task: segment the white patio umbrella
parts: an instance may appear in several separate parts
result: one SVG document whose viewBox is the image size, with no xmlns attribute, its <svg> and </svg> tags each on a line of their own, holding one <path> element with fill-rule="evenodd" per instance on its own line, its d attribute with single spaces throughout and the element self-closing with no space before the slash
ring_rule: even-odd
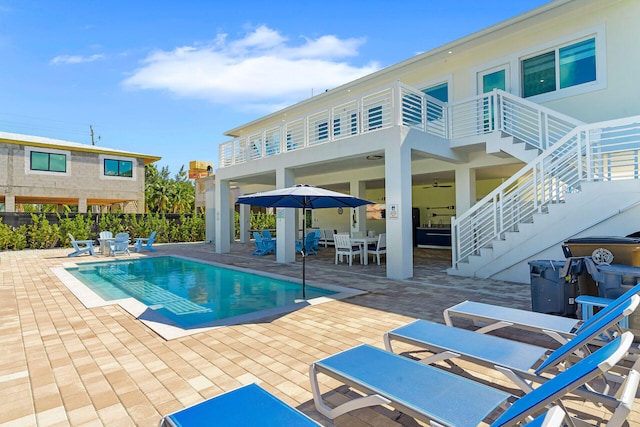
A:
<svg viewBox="0 0 640 427">
<path fill-rule="evenodd" d="M 336 208 L 340 207 L 353 208 L 368 204 L 374 204 L 374 202 L 369 201 L 345 194 L 336 192 L 305 184 L 299 184 L 292 187 L 257 193 L 239 197 L 237 203 L 263 207 L 290 208 L 299 208 L 303 209 L 303 215 L 306 209 L 331 208 Z M 304 246 L 306 234 L 306 219 L 303 223 L 302 248 L 302 260 L 303 270 L 302 274 L 303 286 L 303 298 L 306 298 L 305 289 L 306 284 L 305 271 L 305 263 L 306 255 Z"/>
</svg>

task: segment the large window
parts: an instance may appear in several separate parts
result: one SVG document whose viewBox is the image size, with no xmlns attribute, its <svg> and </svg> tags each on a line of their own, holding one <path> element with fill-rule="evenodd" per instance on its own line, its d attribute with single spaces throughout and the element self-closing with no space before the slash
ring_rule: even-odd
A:
<svg viewBox="0 0 640 427">
<path fill-rule="evenodd" d="M 421 90 L 426 94 L 435 98 L 443 102 L 448 102 L 448 83 L 446 82 Z"/>
<path fill-rule="evenodd" d="M 30 156 L 30 169 L 36 171 L 45 171 L 66 173 L 66 155 L 64 154 L 49 153 L 43 152 L 31 151 Z"/>
<path fill-rule="evenodd" d="M 522 61 L 522 67 L 523 97 L 529 97 L 578 85 L 596 80 L 596 64 L 595 37 L 586 40 L 559 48 Z"/>
<path fill-rule="evenodd" d="M 128 161 L 112 159 L 104 159 L 104 173 L 106 176 L 133 177 L 133 165 L 132 161 Z"/>
</svg>

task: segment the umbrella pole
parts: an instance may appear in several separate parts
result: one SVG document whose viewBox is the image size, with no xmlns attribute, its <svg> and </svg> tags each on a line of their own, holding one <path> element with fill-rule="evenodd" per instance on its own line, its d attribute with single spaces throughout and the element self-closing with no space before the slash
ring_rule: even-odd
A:
<svg viewBox="0 0 640 427">
<path fill-rule="evenodd" d="M 305 244 L 306 240 L 306 209 L 307 208 L 303 207 L 303 223 L 302 246 L 302 251 L 301 249 L 303 259 L 302 260 L 302 270 L 303 268 L 302 275 L 303 279 L 302 288 L 302 293 L 303 299 L 306 299 L 306 289 L 305 291 L 306 283 L 306 274 L 305 270 L 306 256 Z"/>
</svg>

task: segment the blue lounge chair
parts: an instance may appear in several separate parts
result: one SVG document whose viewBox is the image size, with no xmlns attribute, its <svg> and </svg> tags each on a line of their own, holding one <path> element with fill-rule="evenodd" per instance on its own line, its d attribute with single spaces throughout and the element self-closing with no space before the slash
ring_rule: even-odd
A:
<svg viewBox="0 0 640 427">
<path fill-rule="evenodd" d="M 399 411 L 423 421 L 445 426 L 477 426 L 490 415 L 501 411 L 497 419 L 491 423 L 490 427 L 503 427 L 512 426 L 544 411 L 545 407 L 559 401 L 566 395 L 613 368 L 626 353 L 633 340 L 633 335 L 628 331 L 608 344 L 520 398 L 516 398 L 505 392 L 431 366 L 364 344 L 313 363 L 310 367 L 310 381 L 316 407 L 319 412 L 331 419 L 356 409 L 387 403 Z M 368 395 L 331 408 L 323 401 L 318 382 L 318 374 L 323 374 L 340 381 Z M 608 426 L 621 425 L 627 415 L 620 417 L 618 413 L 614 413 Z M 511 405 L 503 409 L 512 400 Z"/>
<path fill-rule="evenodd" d="M 319 230 L 313 230 L 308 233 L 305 237 L 304 247 L 305 255 L 317 255 L 315 248 L 319 239 Z M 296 252 L 302 252 L 303 247 L 302 246 L 302 240 L 298 239 L 295 244 L 295 248 Z"/>
<path fill-rule="evenodd" d="M 74 236 L 69 233 L 68 236 L 75 251 L 69 254 L 68 253 L 68 257 L 74 257 L 86 253 L 91 254 L 89 255 L 94 256 L 94 247 L 93 249 L 94 241 L 92 240 L 75 240 Z"/>
<path fill-rule="evenodd" d="M 495 336 L 476 333 L 472 331 L 448 326 L 423 320 L 419 320 L 386 333 L 383 338 L 388 351 L 393 351 L 391 341 L 401 341 L 425 349 L 434 354 L 421 360 L 422 363 L 429 364 L 442 360 L 460 358 L 501 372 L 525 392 L 532 391 L 532 383 L 544 383 L 554 374 L 550 370 L 561 363 L 570 364 L 572 360 L 589 353 L 587 344 L 634 311 L 640 302 L 640 296 L 634 296 L 583 330 L 572 339 L 557 349 L 553 350 Z M 613 407 L 621 403 L 606 394 L 609 390 L 605 387 L 602 393 L 595 393 L 593 389 L 581 391 L 581 397 Z M 621 376 L 616 377 L 611 375 L 610 380 L 622 383 L 628 378 Z M 637 388 L 637 384 L 628 386 Z M 639 363 L 635 369 L 640 369 Z"/>
<path fill-rule="evenodd" d="M 524 426 L 529 427 L 562 427 L 566 416 L 566 414 L 559 405 L 554 407 L 550 408 L 548 412 L 541 415 L 537 417 L 533 420 L 525 424 Z"/>
<path fill-rule="evenodd" d="M 124 254 L 131 255 L 128 247 L 130 242 L 129 235 L 128 233 L 118 233 L 113 241 L 109 241 L 110 255 L 116 256 L 119 254 Z"/>
<path fill-rule="evenodd" d="M 252 255 L 256 255 L 263 256 L 271 253 L 275 253 L 276 245 L 274 239 L 270 242 L 265 241 L 262 236 L 260 232 L 254 232 L 254 242 L 256 246 L 256 250 L 252 251 Z"/>
<path fill-rule="evenodd" d="M 249 384 L 164 417 L 160 422 L 160 427 L 181 427 L 211 425 L 222 427 L 226 426 L 233 427 L 253 426 L 276 427 L 288 426 L 299 427 L 317 427 L 321 425 L 297 410 L 293 408 L 255 384 Z"/>
<path fill-rule="evenodd" d="M 156 252 L 156 249 L 152 248 L 152 244 L 154 243 L 157 231 L 153 231 L 148 238 L 135 238 L 134 248 L 135 252 L 140 252 L 144 249 L 149 251 Z"/>
<path fill-rule="evenodd" d="M 583 321 L 581 320 L 511 308 L 469 301 L 465 301 L 443 311 L 445 323 L 449 326 L 453 326 L 453 318 L 466 318 L 478 323 L 487 324 L 475 332 L 484 333 L 506 327 L 511 327 L 546 334 L 562 344 L 598 319 L 598 316 L 606 315 L 607 311 L 614 309 L 632 296 L 640 293 L 640 285 L 636 285 L 614 300 L 602 310 L 592 317 Z"/>
</svg>

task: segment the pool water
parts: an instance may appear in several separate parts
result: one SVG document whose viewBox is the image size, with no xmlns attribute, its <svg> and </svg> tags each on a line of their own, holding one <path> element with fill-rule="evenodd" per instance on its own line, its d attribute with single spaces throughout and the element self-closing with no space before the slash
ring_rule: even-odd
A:
<svg viewBox="0 0 640 427">
<path fill-rule="evenodd" d="M 152 310 L 183 328 L 202 326 L 219 320 L 275 308 L 293 305 L 302 298 L 302 288 L 300 284 L 174 257 L 151 257 L 123 261 L 87 263 L 66 270 L 103 299 L 109 301 L 127 298 L 134 298 L 146 305 Z M 309 299 L 336 294 L 336 292 L 319 288 L 306 286 L 305 297 Z"/>
</svg>

